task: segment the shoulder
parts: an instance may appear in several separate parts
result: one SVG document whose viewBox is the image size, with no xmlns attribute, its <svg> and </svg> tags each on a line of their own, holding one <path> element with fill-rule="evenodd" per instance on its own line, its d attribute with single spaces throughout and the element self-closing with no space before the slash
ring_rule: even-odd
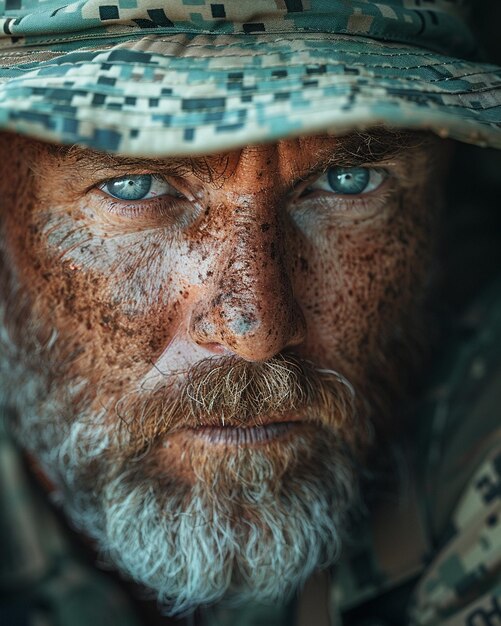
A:
<svg viewBox="0 0 501 626">
<path fill-rule="evenodd" d="M 428 567 L 417 588 L 411 613 L 411 624 L 423 626 L 471 626 L 501 623 L 501 581 L 499 574 L 501 567 L 501 442 L 498 432 L 495 436 L 496 441 L 469 480 L 451 517 L 448 536 Z"/>
<path fill-rule="evenodd" d="M 501 281 L 497 281 L 479 300 L 470 312 L 469 331 L 451 346 L 428 401 L 428 414 L 423 416 L 425 426 L 423 438 L 427 443 L 423 457 L 423 489 L 425 514 L 428 519 L 433 543 L 433 555 L 415 591 L 411 623 L 422 626 L 471 626 L 501 622 L 501 579 L 498 574 L 501 567 Z"/>
</svg>

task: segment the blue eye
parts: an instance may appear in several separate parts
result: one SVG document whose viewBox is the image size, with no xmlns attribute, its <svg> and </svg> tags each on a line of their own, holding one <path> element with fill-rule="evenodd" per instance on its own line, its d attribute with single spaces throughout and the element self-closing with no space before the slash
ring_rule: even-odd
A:
<svg viewBox="0 0 501 626">
<path fill-rule="evenodd" d="M 308 187 L 308 191 L 319 190 L 325 191 L 340 195 L 359 195 L 368 193 L 378 188 L 387 178 L 387 173 L 383 170 L 376 168 L 354 167 L 331 167 L 321 176 Z"/>
<path fill-rule="evenodd" d="M 370 174 L 368 169 L 359 167 L 351 168 L 333 167 L 328 170 L 327 175 L 328 181 L 334 192 L 348 194 L 359 194 L 364 192 L 370 180 Z"/>
<path fill-rule="evenodd" d="M 120 199 L 127 200 L 137 200 L 142 199 L 147 195 L 151 188 L 151 175 L 139 175 L 137 176 L 130 176 L 112 180 L 105 184 L 105 190 L 113 196 Z"/>
<path fill-rule="evenodd" d="M 119 178 L 111 179 L 100 185 L 99 188 L 107 194 L 117 199 L 127 201 L 139 201 L 165 195 L 181 196 L 174 187 L 165 181 L 162 177 L 150 174 L 144 174 L 140 175 L 127 175 Z"/>
</svg>

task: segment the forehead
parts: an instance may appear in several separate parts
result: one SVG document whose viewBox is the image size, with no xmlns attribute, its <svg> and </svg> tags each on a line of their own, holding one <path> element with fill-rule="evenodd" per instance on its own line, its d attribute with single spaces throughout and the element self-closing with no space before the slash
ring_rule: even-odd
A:
<svg viewBox="0 0 501 626">
<path fill-rule="evenodd" d="M 69 167 L 95 168 L 101 170 L 134 170 L 167 169 L 178 175 L 193 173 L 202 178 L 212 179 L 223 174 L 228 175 L 236 164 L 243 160 L 252 167 L 252 161 L 257 161 L 264 158 L 267 165 L 277 170 L 294 171 L 326 165 L 331 161 L 341 165 L 357 165 L 380 161 L 419 147 L 432 142 L 433 137 L 430 133 L 385 129 L 336 136 L 324 134 L 320 135 L 300 137 L 269 144 L 247 146 L 239 150 L 202 156 L 185 157 L 149 158 L 132 157 L 95 151 L 75 146 L 56 146 L 48 144 L 41 144 L 41 151 L 51 159 L 55 159 Z M 34 149 L 40 149 L 37 142 L 33 142 Z"/>
</svg>

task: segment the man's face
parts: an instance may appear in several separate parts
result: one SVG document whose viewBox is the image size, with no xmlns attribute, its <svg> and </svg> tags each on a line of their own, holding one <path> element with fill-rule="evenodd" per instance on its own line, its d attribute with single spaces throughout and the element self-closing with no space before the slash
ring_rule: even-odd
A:
<svg viewBox="0 0 501 626">
<path fill-rule="evenodd" d="M 320 563 L 333 562 L 350 513 L 355 505 L 359 478 L 369 453 L 395 425 L 394 403 L 422 341 L 422 307 L 428 280 L 441 173 L 438 143 L 426 136 L 378 132 L 367 135 L 301 138 L 205 158 L 146 160 L 112 157 L 76 148 L 62 149 L 22 138 L 4 137 L 1 144 L 0 305 L 4 397 L 16 409 L 15 430 L 20 442 L 33 453 L 59 489 L 68 514 L 131 576 L 153 589 L 172 611 L 229 596 L 273 600 L 292 590 Z"/>
</svg>

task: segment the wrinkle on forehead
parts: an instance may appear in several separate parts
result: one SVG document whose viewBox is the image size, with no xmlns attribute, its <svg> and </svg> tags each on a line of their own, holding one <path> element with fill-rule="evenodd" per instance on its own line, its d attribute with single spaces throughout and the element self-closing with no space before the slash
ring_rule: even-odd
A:
<svg viewBox="0 0 501 626">
<path fill-rule="evenodd" d="M 406 150 L 419 147 L 433 135 L 424 132 L 393 129 L 376 129 L 369 131 L 352 133 L 337 137 L 325 134 L 285 140 L 272 144 L 254 145 L 226 153 L 188 158 L 173 157 L 159 158 L 140 158 L 108 154 L 77 146 L 63 146 L 47 145 L 47 149 L 67 167 L 76 169 L 83 168 L 98 175 L 117 174 L 133 171 L 157 171 L 179 177 L 191 175 L 206 183 L 221 184 L 237 174 L 240 167 L 246 167 L 249 155 L 262 158 L 273 171 L 303 177 L 321 168 L 326 168 L 334 164 L 341 166 L 356 166 L 394 157 Z M 308 164 L 302 163 L 303 159 L 298 157 L 307 157 Z M 296 158 L 291 159 L 291 154 L 295 154 Z"/>
</svg>

